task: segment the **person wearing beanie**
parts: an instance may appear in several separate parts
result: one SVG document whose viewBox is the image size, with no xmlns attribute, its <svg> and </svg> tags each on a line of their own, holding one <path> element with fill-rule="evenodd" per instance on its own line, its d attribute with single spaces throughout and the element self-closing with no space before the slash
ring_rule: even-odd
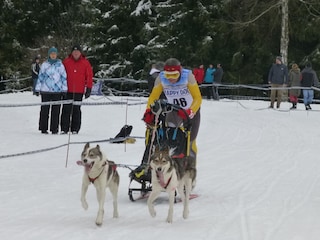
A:
<svg viewBox="0 0 320 240">
<path fill-rule="evenodd" d="M 300 76 L 300 69 L 298 65 L 299 64 L 293 63 L 288 75 L 289 78 L 288 87 L 290 87 L 289 94 L 289 99 L 292 104 L 292 106 L 290 109 L 292 110 L 297 108 L 298 101 L 298 97 L 299 97 L 301 92 L 300 87 L 301 87 Z"/>
<path fill-rule="evenodd" d="M 168 135 L 168 139 L 176 139 L 177 142 L 171 157 L 174 158 L 182 158 L 188 156 L 196 162 L 197 156 L 197 150 L 196 139 L 200 124 L 200 107 L 202 102 L 202 98 L 198 84 L 191 70 L 186 69 L 181 66 L 180 61 L 175 58 L 168 58 L 164 65 L 164 70 L 160 72 L 158 77 L 157 77 L 152 91 L 149 97 L 143 119 L 149 129 L 153 129 L 155 122 L 155 114 L 152 110 L 153 105 L 160 97 L 161 93 L 165 93 L 166 101 L 170 104 L 180 105 L 181 109 L 167 112 L 165 118 L 165 123 L 161 125 L 166 126 L 166 134 Z M 190 131 L 188 134 L 188 142 L 183 136 L 185 135 L 179 127 L 191 124 Z M 148 154 L 144 154 L 141 166 L 147 164 L 148 158 Z M 137 171 L 135 171 L 135 176 L 140 176 L 139 170 L 143 171 L 142 167 L 138 167 Z M 183 138 L 175 137 L 175 136 L 179 136 L 179 134 Z"/>
<path fill-rule="evenodd" d="M 67 58 L 63 61 L 67 74 L 67 79 L 68 91 L 66 97 L 67 100 L 82 101 L 84 96 L 86 99 L 90 97 L 93 83 L 93 72 L 92 67 L 90 63 L 82 52 L 82 49 L 78 43 L 71 48 L 71 52 Z M 62 112 L 61 117 L 61 130 L 63 134 L 70 132 L 76 134 L 80 131 L 82 118 L 81 105 L 63 104 Z"/>
<path fill-rule="evenodd" d="M 312 87 L 319 87 L 319 81 L 316 72 L 312 69 L 312 65 L 310 61 L 305 64 L 305 68 L 301 71 L 301 84 L 303 96 L 303 99 L 305 107 L 306 110 L 310 110 L 312 109 L 310 105 L 313 101 L 314 97 L 314 89 L 313 91 Z"/>
<path fill-rule="evenodd" d="M 203 82 L 205 74 L 204 67 L 203 63 L 202 65 L 201 63 L 199 66 L 194 68 L 193 71 L 192 71 L 199 86 L 200 85 L 203 83 Z"/>
<path fill-rule="evenodd" d="M 221 85 L 224 72 L 222 67 L 221 63 L 218 63 L 216 67 L 216 72 L 215 70 L 214 75 L 213 92 L 213 97 L 215 100 L 219 100 L 220 98 L 218 90 L 219 89 L 219 85 Z"/>
<path fill-rule="evenodd" d="M 282 63 L 282 58 L 281 56 L 277 56 L 275 62 L 272 66 L 269 71 L 268 78 L 268 83 L 270 84 L 271 88 L 271 92 L 270 96 L 271 102 L 269 107 L 272 108 L 274 107 L 274 103 L 277 99 L 277 105 L 275 106 L 279 109 L 282 98 L 283 93 L 282 88 L 286 86 L 288 83 L 288 69 L 286 65 Z"/>
<path fill-rule="evenodd" d="M 40 55 L 37 55 L 34 59 L 34 60 L 31 66 L 31 70 L 32 84 L 33 95 L 36 95 L 36 91 L 35 89 L 37 82 L 40 69 L 41 64 L 40 63 Z"/>
<path fill-rule="evenodd" d="M 67 82 L 66 78 L 67 76 L 65 68 L 61 60 L 57 58 L 58 51 L 56 47 L 51 47 L 48 51 L 48 57 L 46 61 L 42 64 L 40 68 L 38 80 L 35 88 L 37 97 L 41 93 L 41 101 L 44 103 L 56 101 L 60 101 L 67 92 Z M 61 104 L 45 104 L 41 106 L 39 124 L 39 130 L 44 134 L 48 134 L 48 121 L 50 115 L 50 130 L 53 134 L 57 134 L 59 130 Z M 51 113 L 49 113 L 51 108 Z"/>
<path fill-rule="evenodd" d="M 213 91 L 214 73 L 216 70 L 216 68 L 214 68 L 213 64 L 209 64 L 208 68 L 206 70 L 204 79 L 204 83 L 208 85 L 208 86 L 205 87 L 207 98 L 208 99 L 214 98 Z"/>
<path fill-rule="evenodd" d="M 148 89 L 149 93 L 151 93 L 154 86 L 155 79 L 157 78 L 161 70 L 162 72 L 164 65 L 164 63 L 162 62 L 157 62 L 153 64 L 152 63 L 151 69 L 149 73 L 148 80 L 147 78 L 148 84 Z"/>
</svg>

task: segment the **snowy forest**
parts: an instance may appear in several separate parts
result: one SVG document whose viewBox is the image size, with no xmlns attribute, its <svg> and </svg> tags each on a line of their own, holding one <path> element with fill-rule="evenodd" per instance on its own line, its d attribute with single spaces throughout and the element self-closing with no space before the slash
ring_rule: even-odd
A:
<svg viewBox="0 0 320 240">
<path fill-rule="evenodd" d="M 95 77 L 106 78 L 124 77 L 135 79 L 146 79 L 151 63 L 165 60 L 170 57 L 177 57 L 185 67 L 192 68 L 201 64 L 205 65 L 221 63 L 225 72 L 224 81 L 229 83 L 260 84 L 265 83 L 268 71 L 276 56 L 281 54 L 280 48 L 282 39 L 281 33 L 283 25 L 283 3 L 288 5 L 287 54 L 287 64 L 297 63 L 302 67 L 307 60 L 311 61 L 315 70 L 320 71 L 320 33 L 319 29 L 320 19 L 320 0 L 314 0 L 169 0 L 163 1 L 144 0 L 2 0 L 0 18 L 0 75 L 9 78 L 13 75 L 30 76 L 30 66 L 34 57 L 39 54 L 45 60 L 49 46 L 57 46 L 60 59 L 68 55 L 73 44 L 81 44 L 85 54 L 93 65 Z"/>
</svg>

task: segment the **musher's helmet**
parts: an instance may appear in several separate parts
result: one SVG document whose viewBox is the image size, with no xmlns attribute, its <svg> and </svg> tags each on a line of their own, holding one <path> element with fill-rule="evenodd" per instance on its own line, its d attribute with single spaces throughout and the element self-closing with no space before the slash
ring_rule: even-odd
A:
<svg viewBox="0 0 320 240">
<path fill-rule="evenodd" d="M 175 58 L 170 58 L 166 60 L 164 67 L 164 76 L 168 79 L 178 79 L 180 76 L 182 68 L 180 62 Z"/>
</svg>

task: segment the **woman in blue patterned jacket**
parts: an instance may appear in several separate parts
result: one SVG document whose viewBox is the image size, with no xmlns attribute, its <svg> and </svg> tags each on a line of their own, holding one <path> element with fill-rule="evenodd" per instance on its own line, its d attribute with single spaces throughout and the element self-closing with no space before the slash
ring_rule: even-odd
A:
<svg viewBox="0 0 320 240">
<path fill-rule="evenodd" d="M 66 71 L 64 66 L 61 60 L 57 58 L 58 51 L 55 47 L 51 47 L 48 52 L 48 58 L 41 66 L 37 83 L 36 88 L 36 94 L 38 97 L 40 92 L 42 104 L 43 103 L 55 101 L 60 101 L 67 91 Z M 61 104 L 55 104 L 53 105 L 45 104 L 41 106 L 39 124 L 39 130 L 44 134 L 48 134 L 48 124 L 50 107 L 51 105 L 50 124 L 50 130 L 53 134 L 57 134 L 59 129 L 59 125 L 60 113 Z"/>
</svg>

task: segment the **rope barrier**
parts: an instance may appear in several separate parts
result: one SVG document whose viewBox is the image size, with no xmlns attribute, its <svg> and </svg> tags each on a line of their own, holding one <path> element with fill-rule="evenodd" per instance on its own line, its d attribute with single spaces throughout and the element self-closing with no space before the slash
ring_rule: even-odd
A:
<svg viewBox="0 0 320 240">
<path fill-rule="evenodd" d="M 235 84 L 229 83 L 231 84 L 225 83 L 204 83 L 200 85 L 200 88 L 204 87 L 213 86 L 221 87 L 236 88 L 245 88 L 259 90 L 271 90 L 270 85 L 268 84 L 251 84 L 253 85 L 247 84 Z M 149 82 L 146 80 L 138 80 L 124 77 L 118 78 L 101 78 L 95 77 L 92 79 L 96 81 L 110 82 L 127 83 L 142 84 L 146 84 Z M 4 79 L 0 80 L 0 83 L 4 83 L 16 81 L 15 82 L 30 80 L 31 80 L 31 77 L 25 77 L 23 78 L 16 78 Z M 279 88 L 276 89 L 309 89 L 311 88 L 296 87 L 283 87 Z M 317 90 L 315 91 L 320 91 L 320 89 L 315 87 L 312 87 L 312 89 Z M 128 93 L 127 91 L 123 91 L 115 90 L 122 94 L 123 92 Z M 28 87 L 29 90 L 32 87 Z M 15 90 L 18 91 L 20 90 Z"/>
<path fill-rule="evenodd" d="M 20 156 L 29 155 L 44 152 L 53 150 L 64 147 L 68 145 L 68 143 L 67 143 L 59 145 L 42 149 L 35 150 L 26 152 L 17 153 L 4 155 L 0 155 L 0 159 L 15 157 Z M 89 142 L 90 143 L 96 143 L 109 142 L 113 143 L 114 142 L 118 142 L 123 141 L 129 138 L 145 139 L 144 138 L 146 137 L 133 136 L 129 136 L 125 138 L 112 138 L 99 140 L 85 141 L 71 142 L 69 143 L 70 145 L 77 144 L 85 144 Z"/>
<path fill-rule="evenodd" d="M 300 89 L 300 90 L 307 89 L 312 89 L 316 91 L 320 91 L 320 88 L 314 87 L 304 87 L 296 86 L 290 87 L 286 86 L 274 88 L 269 85 L 270 84 L 256 85 L 252 85 L 234 84 L 218 84 L 212 83 L 214 84 L 202 84 L 198 87 L 203 88 L 210 87 L 212 86 L 219 87 L 219 89 L 232 89 L 243 88 L 257 90 L 261 90 L 265 91 L 272 90 L 277 90 L 277 89 L 281 90 Z"/>
<path fill-rule="evenodd" d="M 103 102 L 85 102 L 69 100 L 64 100 L 60 101 L 55 101 L 36 103 L 29 103 L 11 104 L 0 104 L 0 108 L 15 107 L 28 107 L 33 106 L 52 105 L 66 104 L 83 105 L 130 105 L 128 106 L 135 105 L 139 105 L 147 103 L 145 102 L 147 101 L 136 103 L 128 103 L 123 101 Z"/>
<path fill-rule="evenodd" d="M 268 84 L 239 84 L 225 83 L 221 84 L 213 83 L 204 83 L 199 86 L 201 88 L 213 87 L 211 86 L 217 87 L 221 90 L 228 90 L 243 89 L 265 91 L 270 91 L 274 89 L 288 90 L 293 89 L 312 89 L 320 93 L 320 88 L 314 87 L 309 88 L 301 87 L 285 87 L 273 88 Z M 146 87 L 142 89 L 136 87 L 135 90 L 121 90 L 109 87 L 105 85 L 104 88 L 108 88 L 102 91 L 107 95 L 116 96 L 129 96 L 148 97 L 149 94 Z M 102 78 L 94 77 L 93 79 L 97 82 L 104 82 L 117 83 L 121 84 L 121 88 L 123 87 L 125 88 L 129 85 L 125 85 L 125 83 L 132 84 L 148 84 L 147 80 L 137 80 L 129 78 L 124 77 L 118 78 Z M 0 81 L 0 82 L 5 84 L 12 81 L 17 82 L 23 81 L 32 79 L 30 77 L 26 77 L 22 78 L 13 78 Z M 8 89 L 0 91 L 0 93 L 17 92 L 21 92 L 32 89 L 28 87 L 23 89 L 18 90 L 14 89 Z M 253 96 L 250 97 L 240 96 L 244 99 L 261 99 L 261 97 Z M 234 94 L 229 96 L 236 96 Z"/>
<path fill-rule="evenodd" d="M 16 82 L 29 80 L 32 78 L 30 77 L 26 77 L 22 78 L 18 78 L 4 79 L 6 80 L 2 79 L 0 82 L 0 83 L 4 83 L 9 82 L 16 81 Z"/>
</svg>

